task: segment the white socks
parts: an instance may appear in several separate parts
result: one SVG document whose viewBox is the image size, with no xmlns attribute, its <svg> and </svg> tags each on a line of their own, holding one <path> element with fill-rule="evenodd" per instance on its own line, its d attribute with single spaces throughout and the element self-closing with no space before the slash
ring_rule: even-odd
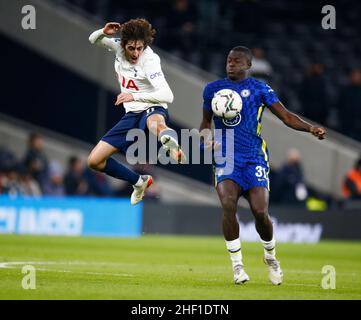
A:
<svg viewBox="0 0 361 320">
<path fill-rule="evenodd" d="M 265 241 L 261 239 L 260 240 L 263 245 L 264 249 L 264 253 L 266 257 L 275 257 L 276 253 L 275 246 L 276 246 L 276 242 L 274 238 L 271 238 L 273 239 L 269 241 Z"/>
<path fill-rule="evenodd" d="M 231 260 L 232 261 L 232 265 L 233 269 L 236 265 L 243 265 L 241 247 L 241 242 L 239 238 L 231 241 L 225 241 L 226 243 L 227 250 L 229 251 Z M 265 241 L 261 239 L 260 240 L 263 246 L 264 250 L 264 254 L 266 258 L 271 258 L 275 259 L 276 252 L 275 248 L 276 242 L 274 238 L 271 238 L 273 239 L 269 241 Z"/>
<path fill-rule="evenodd" d="M 232 265 L 233 269 L 236 265 L 241 265 L 243 266 L 242 256 L 241 249 L 241 243 L 239 238 L 231 241 L 225 241 L 226 243 L 227 250 L 229 251 L 231 260 L 232 261 Z"/>
</svg>

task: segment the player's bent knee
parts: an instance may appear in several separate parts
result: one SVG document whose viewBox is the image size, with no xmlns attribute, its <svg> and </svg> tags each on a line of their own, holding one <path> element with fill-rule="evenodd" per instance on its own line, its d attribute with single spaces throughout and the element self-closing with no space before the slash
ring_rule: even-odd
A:
<svg viewBox="0 0 361 320">
<path fill-rule="evenodd" d="M 221 200 L 221 204 L 224 212 L 228 213 L 233 214 L 237 211 L 237 199 L 233 199 L 232 197 L 226 197 L 222 199 Z"/>
<path fill-rule="evenodd" d="M 223 221 L 228 221 L 226 222 L 232 223 L 237 220 L 236 215 L 237 214 L 236 210 L 225 211 L 224 209 L 223 214 L 223 218 L 222 216 Z"/>
<path fill-rule="evenodd" d="M 90 155 L 87 160 L 87 163 L 88 167 L 95 170 L 96 165 L 95 161 L 94 161 L 92 156 Z"/>
<path fill-rule="evenodd" d="M 87 160 L 88 167 L 92 169 L 97 171 L 101 171 L 104 167 L 104 163 L 102 162 L 97 161 L 94 156 L 90 155 L 89 156 Z"/>
<path fill-rule="evenodd" d="M 267 210 L 265 209 L 259 208 L 261 209 L 254 209 L 252 210 L 255 217 L 255 218 L 261 222 L 266 221 L 270 218 Z"/>
</svg>

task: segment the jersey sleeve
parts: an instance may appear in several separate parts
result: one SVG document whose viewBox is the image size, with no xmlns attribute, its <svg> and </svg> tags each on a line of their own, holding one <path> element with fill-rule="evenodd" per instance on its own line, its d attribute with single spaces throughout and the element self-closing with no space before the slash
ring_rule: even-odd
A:
<svg viewBox="0 0 361 320">
<path fill-rule="evenodd" d="M 261 86 L 262 102 L 267 106 L 269 106 L 276 102 L 279 102 L 279 99 L 277 95 L 273 89 L 268 85 L 264 83 L 263 82 Z"/>
<path fill-rule="evenodd" d="M 143 67 L 146 74 L 147 78 L 151 84 L 156 90 L 152 92 L 141 92 L 133 93 L 134 100 L 139 102 L 158 103 L 172 103 L 174 98 L 172 91 L 169 86 L 165 78 L 164 74 L 162 70 L 159 55 L 154 54 L 148 58 Z"/>
<path fill-rule="evenodd" d="M 103 33 L 103 29 L 100 29 L 95 31 L 90 35 L 89 40 L 92 44 L 97 44 L 95 45 L 101 46 L 109 50 L 110 51 L 116 52 L 120 47 L 120 38 L 109 38 Z"/>
<path fill-rule="evenodd" d="M 155 54 L 151 54 L 153 55 L 149 58 L 148 58 L 144 65 L 144 70 L 146 74 L 147 78 L 154 88 L 158 89 L 168 85 L 161 67 L 161 64 L 159 56 Z"/>
<path fill-rule="evenodd" d="M 205 110 L 212 112 L 212 107 L 211 103 L 213 96 L 211 89 L 209 85 L 208 85 L 204 88 L 203 95 L 203 109 L 207 109 Z"/>
</svg>

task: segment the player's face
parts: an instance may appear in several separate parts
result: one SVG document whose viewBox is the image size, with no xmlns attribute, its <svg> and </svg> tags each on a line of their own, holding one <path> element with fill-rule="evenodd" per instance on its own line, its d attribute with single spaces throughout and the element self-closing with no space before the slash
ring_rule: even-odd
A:
<svg viewBox="0 0 361 320">
<path fill-rule="evenodd" d="M 131 40 L 127 42 L 124 49 L 125 49 L 125 55 L 127 59 L 131 64 L 135 64 L 137 63 L 140 56 L 143 53 L 144 49 L 144 42 L 140 40 Z"/>
<path fill-rule="evenodd" d="M 237 80 L 243 77 L 246 70 L 248 70 L 251 66 L 246 56 L 241 52 L 231 51 L 228 56 L 227 59 L 226 69 L 228 77 L 232 80 Z"/>
</svg>

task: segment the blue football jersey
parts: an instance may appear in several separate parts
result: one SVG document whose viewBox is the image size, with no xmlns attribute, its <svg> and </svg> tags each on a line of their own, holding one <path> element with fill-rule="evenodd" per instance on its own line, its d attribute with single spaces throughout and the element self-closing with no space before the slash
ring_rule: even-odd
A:
<svg viewBox="0 0 361 320">
<path fill-rule="evenodd" d="M 269 156 L 266 142 L 261 136 L 261 126 L 263 113 L 266 107 L 274 103 L 280 101 L 272 88 L 263 82 L 251 77 L 238 82 L 234 82 L 227 78 L 214 81 L 206 85 L 203 94 L 204 103 L 203 107 L 207 110 L 212 111 L 211 101 L 215 93 L 223 89 L 230 89 L 236 91 L 242 97 L 243 106 L 240 115 L 232 119 L 227 120 L 214 116 L 215 129 L 221 129 L 222 135 L 215 135 L 215 141 L 222 139 L 222 155 L 224 158 L 227 154 L 225 150 L 226 146 L 226 130 L 233 129 L 233 137 L 230 141 L 233 143 L 234 151 L 234 156 L 235 163 L 264 163 L 268 164 Z"/>
</svg>

